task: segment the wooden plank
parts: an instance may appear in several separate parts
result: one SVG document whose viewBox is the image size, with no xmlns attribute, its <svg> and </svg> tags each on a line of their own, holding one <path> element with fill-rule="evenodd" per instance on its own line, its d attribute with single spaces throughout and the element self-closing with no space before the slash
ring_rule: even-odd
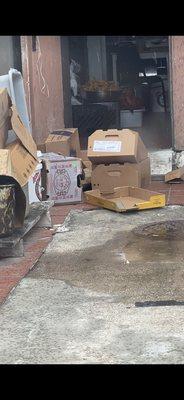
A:
<svg viewBox="0 0 184 400">
<path fill-rule="evenodd" d="M 3 248 L 8 248 L 10 249 L 14 247 L 20 240 L 22 238 L 35 226 L 40 219 L 54 204 L 54 202 L 50 201 L 47 201 L 43 202 L 30 204 L 30 211 L 28 215 L 25 220 L 24 225 L 22 228 L 17 228 L 11 236 L 0 238 L 0 249 Z"/>
</svg>

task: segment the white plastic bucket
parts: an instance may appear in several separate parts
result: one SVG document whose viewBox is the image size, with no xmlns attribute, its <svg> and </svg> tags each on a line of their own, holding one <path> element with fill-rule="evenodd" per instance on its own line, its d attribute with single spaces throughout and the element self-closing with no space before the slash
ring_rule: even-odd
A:
<svg viewBox="0 0 184 400">
<path fill-rule="evenodd" d="M 31 129 L 29 121 L 28 113 L 27 108 L 25 96 L 24 86 L 22 77 L 21 73 L 17 70 L 10 67 L 9 74 L 0 76 L 0 88 L 7 88 L 9 94 L 11 98 L 12 102 L 16 107 L 21 119 L 23 123 L 30 133 L 31 133 Z"/>
</svg>

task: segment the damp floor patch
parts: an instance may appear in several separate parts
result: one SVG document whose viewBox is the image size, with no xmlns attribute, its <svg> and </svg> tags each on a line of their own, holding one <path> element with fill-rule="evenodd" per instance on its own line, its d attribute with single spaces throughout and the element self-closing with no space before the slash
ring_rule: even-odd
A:
<svg viewBox="0 0 184 400">
<path fill-rule="evenodd" d="M 155 307 L 162 306 L 160 307 L 167 306 L 182 306 L 184 305 L 184 301 L 177 301 L 171 300 L 168 300 L 164 301 L 153 301 L 137 302 L 135 303 L 135 307 Z"/>
<path fill-rule="evenodd" d="M 30 272 L 29 277 L 33 279 L 49 279 L 65 281 L 70 285 L 101 293 L 118 294 L 118 301 L 126 305 L 133 305 L 137 302 L 153 301 L 166 301 L 170 299 L 177 301 L 184 300 L 184 248 L 183 244 L 184 232 L 183 207 L 173 208 L 166 207 L 159 212 L 155 210 L 129 215 L 117 215 L 109 211 L 97 210 L 80 213 L 73 213 L 67 221 L 64 231 L 55 235 L 47 250 L 40 259 L 35 269 Z"/>
</svg>

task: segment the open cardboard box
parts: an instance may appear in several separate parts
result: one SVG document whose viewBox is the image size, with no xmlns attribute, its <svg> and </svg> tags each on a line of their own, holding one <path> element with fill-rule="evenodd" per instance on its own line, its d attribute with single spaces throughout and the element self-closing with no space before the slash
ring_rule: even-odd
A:
<svg viewBox="0 0 184 400">
<path fill-rule="evenodd" d="M 147 158 L 148 154 L 147 150 L 140 137 L 138 133 L 128 129 L 116 130 L 118 129 L 110 129 L 106 131 L 100 130 L 95 131 L 88 139 L 88 148 L 87 155 L 90 161 L 91 161 L 95 164 L 112 163 L 120 163 L 129 162 L 134 163 L 139 162 Z"/>
<path fill-rule="evenodd" d="M 150 160 L 148 156 L 146 159 L 138 163 L 111 164 L 107 165 L 103 164 L 98 165 L 92 170 L 91 177 L 92 188 L 94 189 L 98 188 L 102 192 L 112 192 L 115 187 L 131 186 L 140 187 L 144 187 L 149 186 L 151 177 L 150 168 Z"/>
<path fill-rule="evenodd" d="M 118 212 L 124 212 L 130 210 L 141 210 L 145 209 L 156 208 L 165 206 L 165 195 L 155 192 L 144 189 L 127 186 L 128 187 L 120 187 L 114 188 L 113 193 L 100 193 L 99 189 L 94 190 L 85 192 L 85 198 L 88 203 L 112 210 Z"/>
<path fill-rule="evenodd" d="M 48 153 L 52 152 L 56 153 L 61 154 L 64 156 L 71 156 L 80 158 L 80 145 L 78 129 L 76 128 L 63 128 L 59 130 L 56 130 L 50 133 L 44 143 L 42 143 L 38 144 L 37 148 L 44 153 Z"/>
</svg>

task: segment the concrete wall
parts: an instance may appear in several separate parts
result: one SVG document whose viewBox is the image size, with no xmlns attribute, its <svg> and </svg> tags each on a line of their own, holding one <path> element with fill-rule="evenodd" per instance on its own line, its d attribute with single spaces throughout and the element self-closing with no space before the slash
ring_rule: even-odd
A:
<svg viewBox="0 0 184 400">
<path fill-rule="evenodd" d="M 34 37 L 30 36 L 21 36 L 22 68 L 23 77 L 25 86 L 26 97 L 30 121 L 32 128 L 32 133 L 34 138 L 37 143 L 43 142 L 51 131 L 65 127 L 64 118 L 63 80 L 62 69 L 60 36 L 38 36 Z"/>
<path fill-rule="evenodd" d="M 13 43 L 12 36 L 0 36 L 0 75 L 4 75 L 8 73 L 9 69 L 14 66 L 13 46 Z"/>
<path fill-rule="evenodd" d="M 171 116 L 172 120 L 173 142 L 174 148 L 177 150 L 184 150 L 184 36 L 170 36 L 170 74 L 171 96 Z"/>
</svg>

